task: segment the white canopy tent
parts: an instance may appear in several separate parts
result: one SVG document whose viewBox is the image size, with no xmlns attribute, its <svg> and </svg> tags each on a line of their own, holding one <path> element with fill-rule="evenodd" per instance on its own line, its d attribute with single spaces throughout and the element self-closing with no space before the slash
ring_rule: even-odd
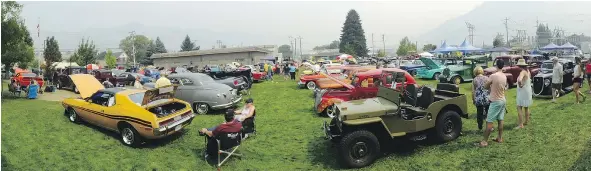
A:
<svg viewBox="0 0 591 171">
<path fill-rule="evenodd" d="M 51 65 L 56 69 L 64 69 L 69 66 L 80 66 L 75 62 L 55 62 Z"/>
<path fill-rule="evenodd" d="M 420 55 L 418 56 L 425 57 L 433 57 L 434 55 L 428 52 L 424 52 L 417 55 Z"/>
</svg>

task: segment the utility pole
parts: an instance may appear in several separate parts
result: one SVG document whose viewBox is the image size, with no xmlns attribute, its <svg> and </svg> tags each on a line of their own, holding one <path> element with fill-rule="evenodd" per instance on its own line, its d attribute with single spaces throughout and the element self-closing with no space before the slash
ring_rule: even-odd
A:
<svg viewBox="0 0 591 171">
<path fill-rule="evenodd" d="M 130 32 L 132 41 L 132 49 L 133 63 L 133 67 L 135 70 L 136 66 L 136 62 L 135 47 L 135 31 L 131 31 L 133 32 Z"/>
<path fill-rule="evenodd" d="M 468 29 L 469 34 L 468 34 L 470 42 L 473 43 L 474 43 L 473 37 L 474 37 L 473 33 L 474 29 L 474 25 L 470 24 L 472 23 L 466 22 L 465 22 Z"/>
<path fill-rule="evenodd" d="M 302 38 L 301 36 L 298 36 L 299 41 L 300 45 L 299 43 L 300 50 L 300 54 L 299 57 L 301 61 L 301 55 L 303 54 L 302 51 L 303 47 L 302 49 L 302 40 L 301 42 Z"/>
<path fill-rule="evenodd" d="M 43 45 L 43 47 L 41 55 L 41 57 L 42 58 L 38 59 L 38 64 L 39 74 L 41 71 L 40 65 L 42 60 L 43 58 L 44 60 L 45 41 L 44 40 Z M 40 16 L 38 19 L 38 27 L 37 25 L 38 33 L 38 39 L 40 42 Z"/>
<path fill-rule="evenodd" d="M 292 41 L 294 40 L 292 36 L 290 36 L 288 37 L 290 41 L 291 47 L 293 47 L 292 51 L 292 55 L 291 59 L 293 60 L 295 57 L 295 51 L 296 53 L 295 48 L 295 43 Z"/>
<path fill-rule="evenodd" d="M 374 38 L 374 33 L 372 33 L 372 57 L 375 57 L 375 53 Z"/>
<path fill-rule="evenodd" d="M 386 54 L 385 47 L 385 36 L 386 35 L 382 34 L 382 38 L 383 48 L 383 53 Z"/>
<path fill-rule="evenodd" d="M 509 40 L 508 27 L 508 21 L 510 19 L 506 17 L 504 20 L 504 24 L 506 29 L 506 37 L 507 47 L 511 47 L 510 44 Z"/>
</svg>

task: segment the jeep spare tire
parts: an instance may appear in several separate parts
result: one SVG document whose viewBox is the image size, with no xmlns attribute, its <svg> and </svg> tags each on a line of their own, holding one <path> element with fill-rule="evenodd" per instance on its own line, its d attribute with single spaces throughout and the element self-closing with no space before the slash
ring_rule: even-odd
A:
<svg viewBox="0 0 591 171">
<path fill-rule="evenodd" d="M 460 116 L 456 111 L 448 110 L 446 111 L 442 111 L 437 118 L 435 127 L 433 133 L 436 141 L 442 143 L 448 142 L 457 139 L 461 132 L 462 126 L 462 122 Z"/>
<path fill-rule="evenodd" d="M 355 168 L 359 168 L 367 166 L 373 163 L 376 159 L 380 153 L 380 145 L 378 140 L 376 136 L 371 132 L 364 130 L 360 130 L 348 134 L 343 137 L 340 142 L 339 147 L 339 156 L 342 162 L 348 167 Z"/>
</svg>

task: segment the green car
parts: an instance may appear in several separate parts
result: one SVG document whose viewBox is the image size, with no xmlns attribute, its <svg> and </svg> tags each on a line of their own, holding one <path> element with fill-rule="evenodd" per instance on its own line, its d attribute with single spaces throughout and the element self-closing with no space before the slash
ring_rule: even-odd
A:
<svg viewBox="0 0 591 171">
<path fill-rule="evenodd" d="M 417 77 L 419 78 L 426 79 L 430 79 L 437 80 L 442 73 L 444 68 L 449 65 L 454 65 L 458 63 L 457 59 L 451 58 L 443 59 L 433 58 L 429 58 L 421 57 L 420 60 L 424 63 L 426 67 L 418 69 L 417 72 Z"/>
<path fill-rule="evenodd" d="M 462 127 L 461 117 L 467 118 L 467 97 L 459 92 L 459 87 L 453 84 L 439 83 L 434 91 L 428 87 L 421 87 L 421 93 L 417 93 L 418 88 L 414 85 L 405 85 L 405 75 L 401 73 L 384 71 L 382 74 L 384 79 L 379 82 L 377 97 L 335 103 L 335 117 L 328 123 L 324 121 L 324 129 L 326 137 L 336 144 L 340 160 L 348 167 L 359 168 L 372 164 L 382 153 L 380 149 L 392 147 L 391 141 L 397 138 L 406 137 L 413 141 L 420 141 L 428 138 L 442 143 L 454 140 L 459 137 Z M 395 89 L 382 86 L 389 82 L 393 85 L 402 83 L 401 88 Z"/>
<path fill-rule="evenodd" d="M 462 58 L 460 62 L 456 65 L 450 65 L 443 69 L 442 75 L 439 77 L 439 81 L 443 83 L 450 83 L 459 84 L 465 82 L 472 81 L 474 77 L 473 72 L 474 68 L 478 66 L 486 68 L 487 64 L 487 56 L 472 56 L 470 57 L 466 57 Z"/>
</svg>

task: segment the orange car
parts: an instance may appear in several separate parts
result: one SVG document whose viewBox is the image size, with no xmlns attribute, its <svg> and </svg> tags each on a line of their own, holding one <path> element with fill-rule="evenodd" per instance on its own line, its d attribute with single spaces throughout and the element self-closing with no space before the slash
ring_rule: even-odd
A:
<svg viewBox="0 0 591 171">
<path fill-rule="evenodd" d="M 311 90 L 313 90 L 316 88 L 317 82 L 320 79 L 325 78 L 327 77 L 318 73 L 314 73 L 316 74 L 308 75 L 304 75 L 300 77 L 300 81 L 298 82 L 298 86 L 301 88 L 307 88 Z M 333 76 L 337 76 L 342 75 L 343 72 L 345 68 L 354 67 L 360 67 L 357 65 L 349 65 L 343 66 L 340 65 L 336 66 L 323 67 L 320 72 Z"/>
<path fill-rule="evenodd" d="M 22 72 L 17 72 L 13 78 L 11 79 L 13 80 L 22 88 L 26 88 L 30 83 L 31 80 L 36 80 L 39 86 L 42 87 L 44 84 L 43 78 L 34 73 L 26 71 L 20 71 Z"/>
<path fill-rule="evenodd" d="M 337 77 L 338 80 L 343 82 L 349 84 L 351 83 L 351 79 L 355 74 L 359 72 L 363 72 L 375 69 L 377 68 L 374 66 L 364 66 L 362 67 L 350 67 L 344 68 L 343 75 L 339 77 Z M 340 84 L 328 78 L 323 78 L 316 81 L 317 83 L 316 89 L 315 91 L 319 89 L 334 89 L 343 88 L 342 84 Z"/>
</svg>

